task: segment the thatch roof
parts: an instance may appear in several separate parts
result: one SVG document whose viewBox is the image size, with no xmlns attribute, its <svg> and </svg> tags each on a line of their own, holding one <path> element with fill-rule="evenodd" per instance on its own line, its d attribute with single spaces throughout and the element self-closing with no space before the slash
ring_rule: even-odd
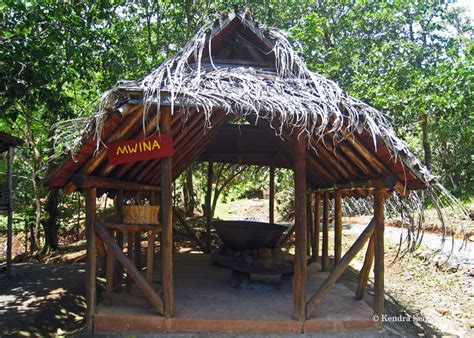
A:
<svg viewBox="0 0 474 338">
<path fill-rule="evenodd" d="M 91 118 L 59 124 L 58 135 L 64 142 L 69 134 L 69 149 L 73 151 L 62 163 L 50 172 L 46 180 L 50 186 L 63 187 L 72 192 L 71 177 L 78 172 L 124 179 L 144 183 L 159 182 L 160 159 L 147 161 L 136 165 L 111 166 L 106 162 L 104 143 L 159 131 L 160 109 L 170 109 L 173 117 L 173 133 L 176 155 L 173 161 L 173 174 L 176 178 L 192 161 L 209 159 L 213 149 L 238 136 L 229 137 L 236 128 L 241 141 L 251 136 L 241 134 L 261 131 L 257 139 L 267 139 L 282 156 L 274 156 L 276 166 L 285 166 L 284 160 L 292 166 L 292 144 L 297 138 L 306 137 L 308 145 L 307 155 L 308 181 L 312 188 L 327 188 L 337 184 L 394 174 L 397 180 L 396 192 L 405 198 L 410 190 L 424 189 L 435 205 L 442 206 L 457 203 L 396 134 L 388 118 L 371 106 L 347 94 L 335 83 L 309 70 L 284 33 L 278 30 L 265 28 L 241 14 L 231 14 L 202 27 L 196 35 L 183 49 L 140 80 L 122 82 L 103 96 L 99 108 Z M 261 164 L 253 155 L 253 163 L 242 154 L 233 162 L 222 153 L 242 151 L 241 146 L 236 150 L 230 145 L 220 151 L 222 162 Z M 234 120 L 247 120 L 252 125 L 245 127 L 230 125 L 219 132 L 221 126 Z M 367 191 L 353 190 L 348 196 L 367 196 Z M 72 126 L 80 130 L 79 134 L 71 133 Z M 419 203 L 417 196 L 412 193 L 411 198 Z M 255 141 L 254 148 L 258 148 L 261 141 Z M 246 153 L 253 153 L 251 143 Z"/>
</svg>

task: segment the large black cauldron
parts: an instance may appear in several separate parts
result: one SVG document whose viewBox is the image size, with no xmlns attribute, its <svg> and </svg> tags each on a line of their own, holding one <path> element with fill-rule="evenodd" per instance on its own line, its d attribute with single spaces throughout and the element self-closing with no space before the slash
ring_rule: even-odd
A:
<svg viewBox="0 0 474 338">
<path fill-rule="evenodd" d="M 275 248 L 283 233 L 288 228 L 282 225 L 250 221 L 215 221 L 215 227 L 218 235 L 223 242 L 225 246 L 235 250 L 249 250 L 263 248 Z"/>
</svg>

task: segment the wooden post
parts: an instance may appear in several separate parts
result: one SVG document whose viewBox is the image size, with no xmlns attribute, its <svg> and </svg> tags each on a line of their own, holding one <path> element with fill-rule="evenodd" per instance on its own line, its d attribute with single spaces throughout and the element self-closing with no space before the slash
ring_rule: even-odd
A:
<svg viewBox="0 0 474 338">
<path fill-rule="evenodd" d="M 147 262 L 146 279 L 149 284 L 152 285 L 153 276 L 154 256 L 154 242 L 155 232 L 151 230 L 150 229 L 147 233 Z"/>
<path fill-rule="evenodd" d="M 133 233 L 134 237 L 134 262 L 138 270 L 141 271 L 141 232 L 135 232 Z"/>
<path fill-rule="evenodd" d="M 320 258 L 319 259 L 320 243 L 320 232 L 321 210 L 321 202 L 322 198 L 320 193 L 317 193 L 316 196 L 315 204 L 314 217 L 314 231 L 315 235 L 313 241 L 314 241 L 314 245 L 313 256 L 316 262 L 319 262 Z"/>
<path fill-rule="evenodd" d="M 314 251 L 315 253 L 315 244 L 314 240 L 315 236 L 314 231 L 313 208 L 313 203 L 314 195 L 313 193 L 309 193 L 307 199 L 307 219 L 308 239 L 310 240 L 307 240 L 308 246 L 308 256 L 314 257 L 315 256 Z"/>
<path fill-rule="evenodd" d="M 341 257 L 342 247 L 342 191 L 336 191 L 334 195 L 334 225 L 334 265 L 336 266 L 339 261 Z"/>
<path fill-rule="evenodd" d="M 378 316 L 380 327 L 382 324 L 382 316 L 384 313 L 384 208 L 385 188 L 376 188 L 374 191 L 374 211 L 375 227 L 374 236 L 375 246 L 374 280 L 374 315 Z"/>
<path fill-rule="evenodd" d="M 322 271 L 327 271 L 328 269 L 329 261 L 328 252 L 329 246 L 328 248 L 329 242 L 328 244 L 329 228 L 329 219 L 330 207 L 329 192 L 325 192 L 324 194 L 323 209 L 323 223 L 322 248 Z"/>
<path fill-rule="evenodd" d="M 130 261 L 132 262 L 133 260 L 133 242 L 134 244 L 133 237 L 133 232 L 128 232 L 127 235 L 127 255 Z M 132 279 L 129 272 L 127 270 L 127 274 L 126 291 L 127 293 L 131 292 L 132 288 Z"/>
<path fill-rule="evenodd" d="M 86 198 L 86 230 L 87 250 L 86 257 L 87 255 L 86 266 L 86 321 L 87 331 L 92 334 L 93 330 L 93 317 L 95 313 L 96 299 L 96 238 L 95 233 L 96 211 L 96 188 L 89 188 L 85 190 Z"/>
<path fill-rule="evenodd" d="M 121 224 L 123 221 L 123 206 L 124 192 L 121 188 L 117 193 L 115 197 L 115 214 L 117 223 Z M 115 263 L 115 272 L 116 270 L 115 276 L 116 280 L 120 283 L 122 282 L 123 270 L 122 266 L 114 259 Z M 124 242 L 124 235 L 122 231 L 116 231 L 116 242 L 119 247 L 123 252 Z"/>
<path fill-rule="evenodd" d="M 361 301 L 364 297 L 367 285 L 371 267 L 372 267 L 374 255 L 374 235 L 372 235 L 369 242 L 366 253 L 363 265 L 360 271 L 359 276 L 358 284 L 356 292 L 356 299 Z"/>
<path fill-rule="evenodd" d="M 172 157 L 161 158 L 161 214 L 162 218 L 161 222 L 162 226 L 162 244 L 161 248 L 162 252 L 162 278 L 163 288 L 164 310 L 164 317 L 172 317 L 174 312 L 174 294 L 173 271 L 173 235 L 172 212 Z M 169 109 L 161 109 L 162 119 L 162 132 L 166 133 L 170 131 L 171 114 Z"/>
<path fill-rule="evenodd" d="M 295 164 L 294 169 L 295 173 L 294 177 L 295 183 L 295 230 L 296 238 L 295 259 L 293 283 L 294 305 L 294 317 L 301 322 L 305 322 L 306 316 L 307 278 L 307 209 L 306 174 L 306 163 L 305 159 L 306 151 L 305 139 L 301 139 L 295 143 Z"/>
<path fill-rule="evenodd" d="M 111 247 L 107 244 L 106 259 L 106 291 L 110 292 L 113 290 L 114 284 L 114 267 L 115 261 L 114 256 L 111 251 L 112 251 Z M 112 239 L 114 235 L 113 231 L 109 231 L 111 232 Z"/>
<path fill-rule="evenodd" d="M 275 167 L 271 165 L 270 169 L 269 194 L 269 223 L 273 224 L 275 222 L 274 217 L 274 211 L 275 191 Z"/>
<path fill-rule="evenodd" d="M 13 211 L 14 206 L 13 203 L 13 165 L 14 147 L 10 145 L 8 149 L 7 170 L 7 197 L 8 201 L 7 222 L 7 241 L 6 264 L 6 276 L 11 276 L 12 270 L 12 243 Z"/>
<path fill-rule="evenodd" d="M 207 182 L 207 189 L 205 202 L 206 214 L 206 252 L 208 255 L 211 251 L 211 230 L 212 214 L 211 216 L 212 210 L 211 201 L 213 174 L 213 163 L 209 161 L 208 165 Z"/>
</svg>

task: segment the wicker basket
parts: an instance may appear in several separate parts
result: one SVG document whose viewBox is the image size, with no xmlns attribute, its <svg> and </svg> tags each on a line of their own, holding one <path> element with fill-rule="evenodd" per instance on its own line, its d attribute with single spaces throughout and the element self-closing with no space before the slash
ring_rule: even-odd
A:
<svg viewBox="0 0 474 338">
<path fill-rule="evenodd" d="M 129 205 L 127 206 L 123 206 L 123 220 L 125 224 L 140 224 L 155 225 L 159 225 L 158 214 L 161 206 L 153 205 Z"/>
</svg>

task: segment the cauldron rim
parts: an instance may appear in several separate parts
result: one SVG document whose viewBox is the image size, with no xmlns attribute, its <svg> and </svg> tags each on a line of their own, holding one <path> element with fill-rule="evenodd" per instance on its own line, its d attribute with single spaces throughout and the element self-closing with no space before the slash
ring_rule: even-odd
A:
<svg viewBox="0 0 474 338">
<path fill-rule="evenodd" d="M 252 221 L 237 221 L 214 221 L 215 228 L 219 237 L 226 246 L 236 250 L 267 248 L 272 248 L 276 246 L 284 231 L 287 230 L 287 226 L 274 223 L 268 223 Z"/>
</svg>

